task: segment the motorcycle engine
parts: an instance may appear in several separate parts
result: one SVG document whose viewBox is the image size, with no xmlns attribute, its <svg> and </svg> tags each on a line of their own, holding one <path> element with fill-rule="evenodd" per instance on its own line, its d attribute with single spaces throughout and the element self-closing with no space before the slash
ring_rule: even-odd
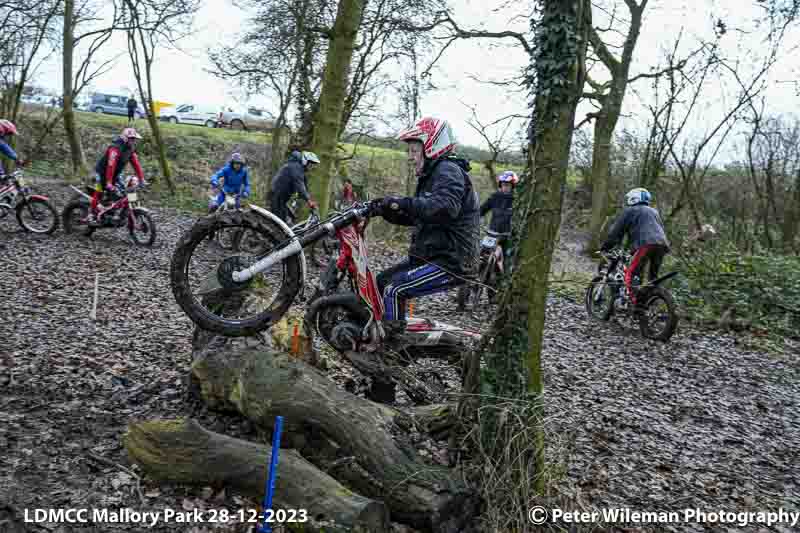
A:
<svg viewBox="0 0 800 533">
<path fill-rule="evenodd" d="M 366 324 L 361 322 L 349 309 L 340 305 L 328 305 L 320 309 L 316 315 L 316 328 L 326 343 L 339 352 L 354 350 L 358 350 L 363 342 L 362 337 L 362 332 Z"/>
</svg>

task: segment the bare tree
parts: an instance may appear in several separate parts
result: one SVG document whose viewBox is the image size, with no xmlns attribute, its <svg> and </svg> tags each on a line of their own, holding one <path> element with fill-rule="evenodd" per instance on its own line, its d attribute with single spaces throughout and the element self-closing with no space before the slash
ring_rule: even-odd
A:
<svg viewBox="0 0 800 533">
<path fill-rule="evenodd" d="M 686 60 L 674 61 L 663 69 L 653 69 L 649 72 L 630 75 L 635 50 L 641 30 L 643 15 L 649 0 L 624 0 L 628 11 L 627 32 L 624 36 L 619 57 L 614 54 L 604 38 L 606 34 L 619 33 L 616 12 L 611 12 L 608 28 L 593 27 L 590 32 L 590 41 L 592 49 L 610 77 L 608 81 L 600 83 L 587 76 L 587 83 L 592 89 L 583 96 L 595 100 L 600 108 L 586 118 L 594 118 L 594 141 L 591 179 L 592 189 L 592 213 L 590 225 L 591 240 L 588 249 L 596 249 L 602 237 L 607 218 L 610 202 L 609 166 L 612 143 L 614 132 L 622 112 L 622 108 L 628 85 L 642 79 L 655 78 L 673 70 L 683 68 Z"/>
<path fill-rule="evenodd" d="M 716 42 L 707 46 L 697 72 L 687 89 L 687 85 L 679 86 L 672 84 L 669 89 L 674 92 L 668 97 L 672 102 L 677 100 L 676 90 L 687 90 L 688 103 L 683 105 L 682 118 L 678 118 L 680 113 L 673 109 L 668 117 L 676 123 L 671 127 L 665 123 L 666 117 L 656 122 L 661 132 L 670 132 L 665 140 L 672 161 L 679 173 L 682 184 L 678 200 L 666 218 L 670 219 L 688 205 L 696 231 L 701 229 L 704 203 L 702 194 L 698 194 L 713 162 L 735 125 L 741 113 L 766 86 L 767 74 L 776 61 L 781 42 L 775 41 L 765 56 L 756 65 L 751 73 L 742 72 L 744 67 L 739 60 L 731 60 L 720 56 Z M 687 138 L 685 126 L 701 101 L 701 96 L 707 88 L 708 80 L 715 74 L 722 76 L 734 83 L 737 88 L 732 103 L 715 122 L 704 116 L 707 129 L 693 140 Z"/>
<path fill-rule="evenodd" d="M 779 117 L 770 117 L 765 115 L 766 99 L 762 97 L 759 102 L 749 102 L 750 117 L 746 119 L 752 128 L 745 134 L 747 168 L 755 196 L 758 203 L 763 246 L 768 249 L 777 248 L 773 231 L 782 230 L 782 248 L 788 252 L 792 250 L 796 232 L 797 197 L 796 180 L 800 158 L 800 121 L 795 120 L 793 124 L 787 124 Z M 785 190 L 791 194 L 783 194 Z"/>
<path fill-rule="evenodd" d="M 519 146 L 519 140 L 513 135 L 520 131 L 522 124 L 527 120 L 526 116 L 512 114 L 501 117 L 490 122 L 482 121 L 479 116 L 475 107 L 462 102 L 462 104 L 470 110 L 471 116 L 467 122 L 474 131 L 480 135 L 489 148 L 489 157 L 481 162 L 487 172 L 486 177 L 491 188 L 496 188 L 497 164 L 501 156 L 511 151 L 514 147 Z"/>
<path fill-rule="evenodd" d="M 291 57 L 285 57 L 281 84 L 286 88 L 287 74 L 296 68 L 296 80 L 290 98 L 294 100 L 296 127 L 293 133 L 292 144 L 298 147 L 310 147 L 316 125 L 312 119 L 319 110 L 319 100 L 328 49 L 331 43 L 333 21 L 336 15 L 336 3 L 313 0 L 291 1 L 287 0 L 249 1 L 242 3 L 254 11 L 255 15 L 250 19 L 249 30 L 242 40 L 247 54 L 230 54 L 239 44 L 210 52 L 218 66 L 228 58 L 228 69 L 233 62 L 246 77 L 253 70 L 261 71 L 267 62 L 280 50 Z M 387 67 L 417 48 L 420 35 L 413 27 L 431 18 L 430 3 L 419 0 L 377 0 L 366 3 L 359 21 L 356 45 L 348 75 L 340 134 L 344 134 L 353 122 L 359 130 L 369 130 L 369 124 L 378 121 L 382 95 L 396 84 L 396 80 L 385 74 Z M 435 5 L 442 5 L 443 0 L 436 0 Z"/>
<path fill-rule="evenodd" d="M 175 186 L 171 176 L 171 172 L 160 130 L 158 120 L 153 111 L 152 68 L 156 51 L 160 48 L 174 45 L 183 37 L 191 26 L 193 16 L 199 7 L 199 0 L 124 0 L 128 26 L 126 30 L 128 41 L 128 49 L 141 100 L 144 104 L 148 121 L 156 147 L 163 176 L 171 193 L 175 194 Z"/>
<path fill-rule="evenodd" d="M 0 20 L 2 20 L 3 35 L 0 39 L 0 95 L 0 114 L 13 121 L 17 120 L 20 110 L 23 89 L 30 80 L 38 65 L 55 50 L 57 33 L 54 24 L 61 6 L 60 0 L 14 0 L 0 5 Z"/>
<path fill-rule="evenodd" d="M 277 111 L 272 130 L 270 162 L 270 173 L 264 177 L 262 190 L 268 195 L 272 177 L 278 170 L 283 161 L 284 132 L 289 129 L 289 112 L 299 86 L 303 59 L 302 48 L 305 43 L 296 30 L 292 17 L 278 16 L 272 9 L 260 13 L 260 17 L 270 16 L 271 23 L 267 24 L 265 20 L 260 19 L 262 29 L 272 33 L 268 36 L 261 32 L 250 32 L 236 45 L 225 45 L 209 51 L 209 56 L 214 66 L 212 73 L 224 79 L 236 80 L 249 96 L 267 94 L 277 97 Z M 264 41 L 271 42 L 282 41 L 289 45 L 279 46 L 264 46 Z"/>
<path fill-rule="evenodd" d="M 62 52 L 62 83 L 63 99 L 62 114 L 71 156 L 73 175 L 84 176 L 88 172 L 74 112 L 74 102 L 77 97 L 93 80 L 107 71 L 115 58 L 102 62 L 97 66 L 94 62 L 97 52 L 102 49 L 111 37 L 113 30 L 119 26 L 121 15 L 114 4 L 110 24 L 97 25 L 99 5 L 86 2 L 76 6 L 75 0 L 64 0 Z M 76 50 L 85 45 L 85 50 L 76 70 L 75 59 Z M 84 28 L 80 33 L 77 28 Z"/>
</svg>

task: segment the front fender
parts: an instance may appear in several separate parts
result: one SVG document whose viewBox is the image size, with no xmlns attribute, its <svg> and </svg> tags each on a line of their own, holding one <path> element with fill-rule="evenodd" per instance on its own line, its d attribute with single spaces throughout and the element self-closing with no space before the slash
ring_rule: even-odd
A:
<svg viewBox="0 0 800 533">
<path fill-rule="evenodd" d="M 25 201 L 34 199 L 41 200 L 46 202 L 50 201 L 48 197 L 41 195 L 28 195 Z"/>
<path fill-rule="evenodd" d="M 295 237 L 295 235 L 291 228 L 279 217 L 273 213 L 261 207 L 250 204 L 249 209 L 270 220 L 277 224 L 285 234 L 288 239 Z M 303 250 L 302 249 L 299 253 L 301 265 L 301 291 L 300 296 L 302 299 L 305 288 L 305 284 L 307 272 L 306 261 Z"/>
</svg>

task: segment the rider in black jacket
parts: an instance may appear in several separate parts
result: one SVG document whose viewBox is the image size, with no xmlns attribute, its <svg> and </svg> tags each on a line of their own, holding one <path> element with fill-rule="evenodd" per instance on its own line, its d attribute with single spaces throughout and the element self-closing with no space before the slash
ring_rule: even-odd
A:
<svg viewBox="0 0 800 533">
<path fill-rule="evenodd" d="M 484 217 L 490 210 L 492 214 L 490 225 L 490 230 L 499 233 L 510 233 L 511 229 L 513 196 L 513 190 L 519 179 L 515 172 L 508 170 L 497 176 L 498 190 L 487 199 L 480 208 L 480 216 Z"/>
<path fill-rule="evenodd" d="M 278 216 L 283 220 L 288 222 L 289 214 L 288 202 L 295 193 L 304 199 L 313 210 L 317 205 L 312 199 L 307 186 L 306 172 L 310 170 L 313 164 L 319 164 L 319 158 L 312 152 L 301 152 L 296 150 L 291 152 L 288 161 L 274 176 L 271 183 L 270 211 Z"/>
<path fill-rule="evenodd" d="M 383 293 L 385 307 L 384 326 L 390 335 L 405 331 L 405 303 L 407 299 L 444 291 L 463 283 L 465 277 L 474 273 L 478 255 L 479 201 L 468 174 L 469 165 L 466 160 L 450 157 L 455 149 L 455 138 L 447 121 L 433 118 L 423 118 L 410 128 L 400 133 L 398 139 L 408 142 L 409 158 L 415 164 L 418 181 L 414 197 L 386 197 L 381 202 L 382 216 L 390 223 L 414 227 L 408 259 L 377 275 L 378 288 Z"/>
</svg>

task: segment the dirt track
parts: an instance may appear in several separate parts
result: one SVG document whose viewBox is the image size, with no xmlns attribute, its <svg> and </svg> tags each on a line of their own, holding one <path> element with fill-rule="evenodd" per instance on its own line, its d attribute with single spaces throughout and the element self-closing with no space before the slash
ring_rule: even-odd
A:
<svg viewBox="0 0 800 533">
<path fill-rule="evenodd" d="M 187 401 L 184 381 L 189 362 L 191 324 L 173 301 L 167 273 L 170 255 L 178 235 L 193 219 L 167 210 L 155 209 L 158 238 L 153 249 L 134 248 L 123 233 L 100 231 L 91 241 L 59 232 L 51 236 L 33 236 L 18 232 L 14 221 L 0 221 L 0 236 L 9 248 L 0 252 L 0 284 L 5 292 L 0 310 L 0 353 L 13 357 L 13 382 L 0 391 L 0 500 L 17 508 L 128 506 L 143 510 L 200 506 L 237 508 L 246 504 L 235 494 L 210 495 L 189 487 L 152 487 L 146 479 L 138 491 L 119 438 L 130 420 L 192 415 L 212 430 L 258 438 L 248 423 L 234 417 L 213 415 Z M 591 507 L 621 506 L 646 511 L 698 508 L 708 510 L 759 511 L 800 508 L 800 480 L 795 465 L 800 453 L 800 373 L 796 356 L 778 356 L 741 349 L 734 336 L 682 329 L 668 346 L 642 341 L 635 330 L 618 325 L 602 327 L 588 321 L 580 304 L 556 297 L 550 301 L 544 362 L 550 430 L 566 457 L 566 474 L 558 483 L 559 491 Z M 482 318 L 454 314 L 449 295 L 418 301 L 415 314 L 479 326 Z M 98 322 L 88 319 L 93 283 L 96 272 L 102 275 Z M 49 183 L 42 186 L 62 208 L 69 194 L 65 187 Z M 106 525 L 96 531 L 141 530 L 136 525 Z M 90 527 L 51 526 L 49 531 L 93 531 Z M 376 270 L 395 259 L 389 255 L 375 259 Z M 700 525 L 675 525 L 674 531 L 703 530 Z M 706 529 L 740 531 L 738 525 L 715 525 Z M 188 531 L 184 525 L 149 531 Z"/>
</svg>

